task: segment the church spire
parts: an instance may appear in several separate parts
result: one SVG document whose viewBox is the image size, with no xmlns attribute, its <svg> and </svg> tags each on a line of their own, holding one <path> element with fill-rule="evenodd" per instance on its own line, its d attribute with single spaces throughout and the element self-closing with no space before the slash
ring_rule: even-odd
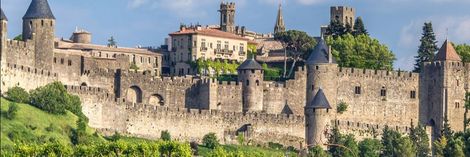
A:
<svg viewBox="0 0 470 157">
<path fill-rule="evenodd" d="M 279 5 L 277 17 L 276 22 L 276 24 L 274 28 L 274 33 L 277 34 L 275 33 L 285 32 L 286 30 L 283 18 L 282 11 L 282 5 L 280 1 Z"/>
</svg>

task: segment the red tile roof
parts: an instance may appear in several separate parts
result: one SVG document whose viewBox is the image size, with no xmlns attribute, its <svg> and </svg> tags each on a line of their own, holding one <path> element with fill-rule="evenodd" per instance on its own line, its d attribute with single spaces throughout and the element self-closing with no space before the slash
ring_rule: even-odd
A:
<svg viewBox="0 0 470 157">
<path fill-rule="evenodd" d="M 177 32 L 172 33 L 168 34 L 171 36 L 178 35 L 189 35 L 193 34 L 209 36 L 215 37 L 226 38 L 241 40 L 245 40 L 248 41 L 249 39 L 242 37 L 232 33 L 222 31 L 217 29 L 207 28 L 199 28 L 201 29 L 193 28 L 186 28 L 185 30 L 181 30 Z"/>
<path fill-rule="evenodd" d="M 461 59 L 452 45 L 447 39 L 443 44 L 436 56 L 436 60 L 441 61 L 461 61 Z"/>
</svg>

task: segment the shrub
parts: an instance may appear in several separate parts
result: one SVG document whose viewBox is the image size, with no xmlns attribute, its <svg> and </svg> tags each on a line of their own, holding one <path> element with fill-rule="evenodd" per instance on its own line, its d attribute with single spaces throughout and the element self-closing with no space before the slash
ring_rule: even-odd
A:
<svg viewBox="0 0 470 157">
<path fill-rule="evenodd" d="M 244 134 L 240 133 L 239 134 L 237 137 L 237 140 L 239 144 L 239 145 L 243 145 L 245 141 L 245 139 Z"/>
<path fill-rule="evenodd" d="M 204 146 L 208 148 L 213 149 L 219 145 L 219 142 L 216 135 L 214 134 L 216 133 L 208 133 L 210 134 L 206 134 L 203 138 L 203 142 L 202 140 Z"/>
<path fill-rule="evenodd" d="M 268 142 L 268 147 L 272 149 L 279 150 L 281 150 L 284 146 L 281 144 L 272 142 Z"/>
<path fill-rule="evenodd" d="M 17 114 L 18 109 L 18 105 L 14 102 L 11 102 L 7 111 L 6 110 L 5 116 L 6 118 L 11 120 L 15 118 Z"/>
<path fill-rule="evenodd" d="M 7 99 L 14 102 L 21 103 L 29 103 L 30 99 L 30 96 L 28 92 L 24 89 L 20 87 L 16 86 L 17 87 L 10 88 L 6 93 L 6 99 Z"/>
<path fill-rule="evenodd" d="M 171 140 L 171 136 L 169 132 L 166 130 L 165 130 L 161 132 L 161 134 L 160 138 L 165 141 L 170 141 Z"/>
<path fill-rule="evenodd" d="M 337 107 L 337 112 L 341 114 L 347 111 L 348 105 L 344 102 L 340 102 Z"/>
</svg>

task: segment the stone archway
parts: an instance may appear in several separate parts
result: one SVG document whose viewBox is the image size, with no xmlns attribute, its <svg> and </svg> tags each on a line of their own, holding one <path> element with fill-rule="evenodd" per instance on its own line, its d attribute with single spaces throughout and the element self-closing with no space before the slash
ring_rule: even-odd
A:
<svg viewBox="0 0 470 157">
<path fill-rule="evenodd" d="M 164 100 L 162 96 L 158 94 L 155 94 L 151 95 L 149 99 L 149 103 L 150 105 L 159 106 L 164 106 Z"/>
<path fill-rule="evenodd" d="M 130 86 L 132 87 L 128 88 L 127 93 L 127 101 L 134 103 L 142 103 L 142 91 L 140 87 L 136 86 Z"/>
</svg>

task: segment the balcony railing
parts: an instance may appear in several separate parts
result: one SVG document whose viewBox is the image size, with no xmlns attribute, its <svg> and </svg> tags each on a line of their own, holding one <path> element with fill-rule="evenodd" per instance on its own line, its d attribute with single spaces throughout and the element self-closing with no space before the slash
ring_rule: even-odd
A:
<svg viewBox="0 0 470 157">
<path fill-rule="evenodd" d="M 214 51 L 215 53 L 224 54 L 233 54 L 233 50 L 223 49 L 215 49 Z"/>
<path fill-rule="evenodd" d="M 202 47 L 201 46 L 200 51 L 206 52 L 208 49 L 207 47 Z"/>
</svg>

